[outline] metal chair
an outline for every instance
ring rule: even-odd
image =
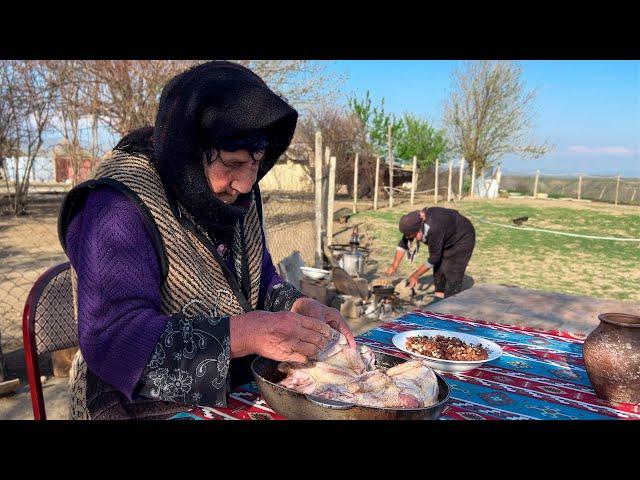
[[[45,353],[72,347],[78,346],[77,331],[77,321],[75,317],[70,264],[66,262],[52,267],[43,273],[36,281],[31,289],[26,302],[23,314],[23,339],[27,376],[31,394],[32,406],[35,420],[46,420],[46,415],[40,375],[38,356]]]

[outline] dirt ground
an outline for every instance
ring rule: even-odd
[[[29,290],[40,274],[53,265],[66,261],[66,257],[59,243],[57,233],[57,219],[58,209],[61,199],[60,195],[43,196],[35,197],[29,215],[16,217],[8,216],[0,216],[0,332],[2,336],[2,350],[5,354],[22,346],[21,316]]]

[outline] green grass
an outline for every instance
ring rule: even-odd
[[[577,205],[565,206],[556,202],[503,199],[494,201],[463,201],[452,207],[469,217],[476,229],[477,239],[476,247],[467,272],[475,282],[512,285],[527,288],[613,299],[640,301],[640,242],[622,242],[576,238],[518,229],[503,228],[481,222],[479,218],[500,224],[513,225],[512,218],[529,216],[525,226],[586,235],[640,238],[640,209],[631,207]],[[390,210],[368,211],[352,217],[355,222],[364,221],[373,238],[373,257],[385,268],[390,262],[400,235],[397,229],[398,219],[411,208],[404,205]],[[417,266],[404,261],[398,273],[406,276]],[[426,249],[419,255],[426,258]]]

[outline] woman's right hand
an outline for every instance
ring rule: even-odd
[[[331,337],[331,327],[320,320],[287,311],[277,312],[255,311],[230,318],[232,357],[242,356],[254,353],[276,361],[307,362],[309,358],[315,357],[328,343]]]
[[[396,270],[396,268],[392,265],[386,270],[385,274],[389,276],[394,274]]]

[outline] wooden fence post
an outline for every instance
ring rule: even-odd
[[[413,165],[412,176],[411,193],[410,204],[414,206],[414,200],[416,185],[416,176],[417,170],[416,172],[417,164],[417,157],[413,155]]]
[[[438,186],[439,166],[439,161],[436,157],[435,164],[435,169],[434,190],[434,203],[437,204],[438,200]]]
[[[329,184],[328,180],[329,172],[329,168],[331,152],[330,148],[326,145],[324,154],[323,165],[323,183],[322,194],[323,192],[322,202],[323,218],[324,222],[322,227],[323,229],[323,236],[325,236],[325,242],[326,244],[327,223],[327,219],[326,215],[328,210],[328,194]]]
[[[353,213],[357,213],[357,208],[358,186],[358,169],[359,157],[359,153],[356,153],[355,157],[354,168],[354,196]]]
[[[476,171],[476,164],[475,159],[472,164],[471,184],[470,195],[471,198],[475,197],[474,196],[474,190]]]
[[[463,156],[460,161],[460,165],[459,182],[459,190],[458,194],[459,198],[462,198],[462,188],[463,182],[464,166],[464,162],[465,160]]]
[[[388,127],[388,152],[387,159],[389,163],[389,172],[390,176],[389,183],[389,207],[392,208],[393,206],[393,163],[392,140],[392,128],[390,124]]]
[[[536,174],[534,184],[534,188],[533,197],[536,198],[537,198],[538,188],[539,175],[540,173],[539,168],[536,172]]]
[[[335,186],[336,156],[330,156],[329,179],[328,203],[327,220],[327,245],[332,245],[333,241],[333,226],[334,208]]]
[[[316,209],[315,216],[315,228],[316,232],[315,245],[315,264],[316,268],[322,268],[322,260],[323,256],[322,245],[322,231],[323,221],[322,196],[323,158],[322,160],[322,135],[320,131],[317,130],[315,140],[315,205]]]
[[[583,177],[581,174],[579,178],[578,193],[578,200],[581,200],[582,182]]]
[[[618,173],[616,186],[615,201],[615,205],[618,205],[619,194],[620,176]]]
[[[378,205],[378,198],[379,180],[379,176],[380,158],[378,155],[376,158],[375,182],[374,183],[375,186],[374,191],[374,202],[373,209],[377,211]]]
[[[452,184],[452,180],[453,162],[454,161],[450,160],[449,165],[448,185],[447,198],[447,202],[451,202]]]

